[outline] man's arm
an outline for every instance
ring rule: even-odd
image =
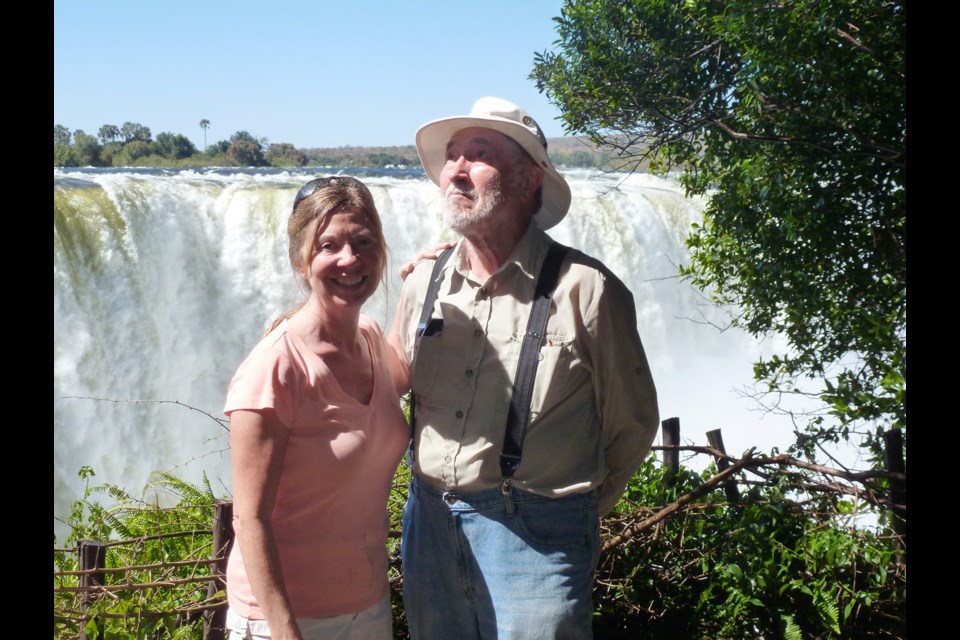
[[[595,394],[602,427],[602,442],[607,473],[599,491],[599,512],[601,516],[611,511],[619,500],[626,485],[647,456],[659,428],[659,413],[655,385],[637,329],[636,312],[632,295],[623,283],[608,273],[598,299],[590,328],[592,338],[591,353],[594,369]]]

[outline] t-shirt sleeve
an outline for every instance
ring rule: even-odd
[[[233,411],[274,409],[281,423],[289,428],[293,426],[297,407],[299,403],[299,391],[303,386],[298,383],[298,373],[291,361],[291,357],[272,342],[263,341],[259,344],[242,363],[229,385],[224,413],[229,416]]]

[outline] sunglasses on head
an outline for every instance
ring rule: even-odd
[[[331,185],[346,184],[347,182],[356,179],[344,176],[330,176],[332,177],[318,178],[310,181],[303,186],[296,195],[293,205],[294,210],[302,200],[308,197],[320,189]]]

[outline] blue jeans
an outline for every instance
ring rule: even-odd
[[[507,500],[499,488],[467,493],[446,493],[413,478],[402,522],[403,599],[412,640],[479,640],[592,639],[592,593],[594,573],[599,553],[599,521],[595,491],[553,499],[513,488]]]

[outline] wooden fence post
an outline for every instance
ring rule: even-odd
[[[732,478],[723,485],[728,502],[732,504],[738,504],[740,500],[739,490],[735,481]],[[707,432],[707,436],[710,446],[725,454],[725,450],[720,429],[715,429]],[[724,458],[717,458],[717,465],[718,471],[722,471],[729,467],[729,461]]]
[[[893,526],[898,550],[897,555],[898,562],[903,563],[906,543],[906,488],[905,481],[890,479],[890,491],[891,511],[893,518]],[[893,429],[884,433],[885,451],[885,461],[888,472],[905,473],[905,465],[903,453],[903,432],[899,429]]]
[[[680,443],[680,423],[678,417],[671,417],[662,421],[663,443],[664,446],[678,446]],[[667,486],[672,486],[676,476],[679,471],[679,451],[673,450],[663,450],[663,463],[666,468],[665,476],[664,476]]]
[[[225,575],[228,555],[233,542],[234,534],[232,525],[233,511],[233,502],[218,500],[215,504],[215,510],[212,528],[213,538],[213,544],[212,555],[219,560],[211,566],[211,580],[208,586],[207,597],[211,598],[222,589],[225,582]],[[209,609],[204,613],[204,640],[224,640],[226,636],[225,626],[227,607],[225,603],[215,608]]]
[[[105,561],[106,545],[100,542],[90,541],[79,541],[79,567],[81,571],[91,571],[91,573],[85,573],[80,576],[79,583],[80,588],[104,585],[105,572],[96,570],[105,568]],[[81,611],[85,614],[92,599],[89,594],[83,593],[81,600]],[[88,640],[84,623],[80,629],[80,640]],[[102,637],[102,633],[98,633],[96,638]]]

